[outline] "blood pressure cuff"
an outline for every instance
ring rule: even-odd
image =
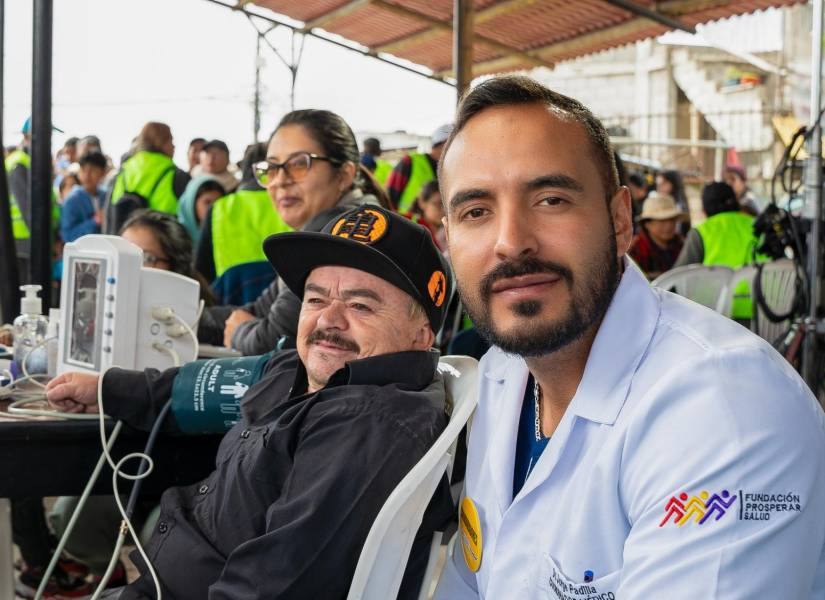
[[[185,434],[210,434],[226,432],[241,419],[240,403],[249,388],[260,379],[265,366],[273,354],[271,352],[261,356],[211,359],[195,361],[182,366],[174,381],[172,391],[172,409],[177,425]]]

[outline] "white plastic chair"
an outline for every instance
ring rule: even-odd
[[[734,274],[734,270],[724,266],[709,266],[694,264],[675,268],[660,275],[650,284],[658,288],[674,292],[689,299],[712,309],[717,310],[730,281]]]
[[[372,526],[361,552],[348,595],[348,600],[389,600],[397,597],[415,535],[422,521],[425,510],[445,472],[450,475],[458,436],[471,417],[477,402],[477,360],[464,356],[448,356],[440,358],[439,371],[444,378],[448,397],[452,409],[448,425],[430,449],[412,470],[406,475],[387,499]],[[429,560],[419,598],[427,598],[442,534],[438,531],[433,538]]]
[[[796,295],[797,267],[793,260],[787,259],[782,259],[767,263],[762,266],[761,287],[765,301],[772,312],[779,315],[787,313],[791,309]],[[728,285],[720,310],[725,316],[731,316],[733,299],[737,286],[743,281],[747,281],[750,285],[754,316],[751,321],[751,330],[758,335],[772,344],[776,342],[777,338],[785,333],[788,328],[788,319],[775,324],[769,320],[755,299],[755,279],[758,272],[755,266],[746,266],[737,270]]]

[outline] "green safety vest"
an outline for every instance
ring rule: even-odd
[[[272,201],[266,190],[240,190],[221,198],[213,204],[211,214],[213,256],[215,265],[216,277],[219,277],[231,267],[246,263],[267,261],[262,246],[263,241],[270,235],[293,230],[283,220],[273,206]]]
[[[426,183],[435,179],[436,175],[432,168],[428,154],[415,154],[409,155],[411,159],[411,170],[410,177],[399,201],[399,205],[396,208],[398,212],[403,213],[410,211],[413,203],[416,199],[422,188]]]
[[[12,224],[12,230],[14,239],[23,240],[30,238],[30,231],[20,208],[14,196],[9,188],[10,209]],[[8,156],[5,161],[6,172],[9,173],[19,165],[23,166],[28,170],[30,170],[31,157],[23,150],[17,149]],[[52,189],[51,197],[52,201],[52,223],[54,227],[58,226],[60,218],[60,209],[54,189]]]
[[[13,238],[22,240],[30,238],[30,232],[17,201],[9,189],[10,209],[12,225]],[[6,172],[10,174],[18,165],[23,165],[26,169],[30,169],[30,156],[23,150],[17,149],[10,154],[5,160],[5,166]]]
[[[753,232],[753,217],[737,211],[716,214],[697,226],[697,231],[702,239],[704,255],[703,264],[708,266],[719,265],[737,269],[753,262],[755,248],[758,242]],[[734,292],[732,307],[732,317],[742,319],[749,319],[753,316],[749,282],[741,282]],[[759,261],[763,261],[766,257],[756,256]]]
[[[115,205],[126,191],[142,195],[148,202],[148,208],[170,214],[176,215],[178,200],[173,188],[173,182],[176,169],[173,160],[167,155],[155,152],[139,151],[123,163],[121,171],[116,178],[110,202]]]
[[[373,176],[383,188],[385,185],[393,168],[392,164],[389,162],[379,158],[375,158],[376,167]]]

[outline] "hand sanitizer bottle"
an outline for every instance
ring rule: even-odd
[[[48,319],[42,315],[42,302],[37,293],[42,289],[40,285],[24,285],[19,288],[25,293],[21,301],[21,314],[13,321],[14,335],[14,344],[13,355],[17,373],[22,374],[26,372],[30,375],[37,374],[46,374],[48,366],[48,354],[45,342],[48,326]],[[25,371],[22,364],[25,359]]]

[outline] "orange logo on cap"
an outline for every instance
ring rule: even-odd
[[[440,307],[443,303],[446,297],[447,287],[447,283],[445,274],[441,270],[433,272],[431,276],[428,285],[428,291],[431,299],[436,307]]]
[[[388,224],[386,216],[377,210],[365,208],[356,213],[340,219],[332,229],[331,234],[340,237],[347,238],[360,243],[369,245],[375,243],[387,233]]]

